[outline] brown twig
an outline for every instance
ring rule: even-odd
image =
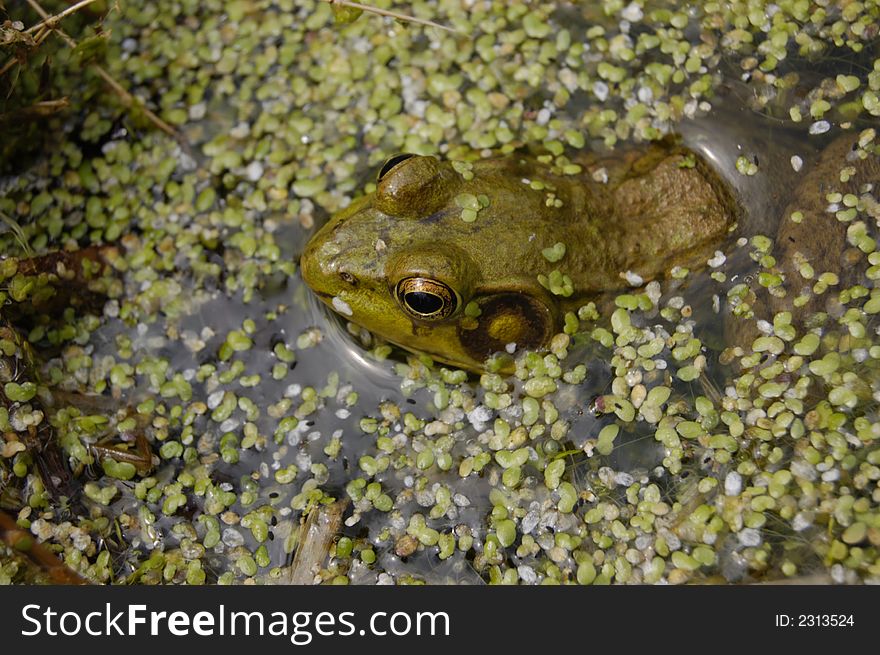
[[[66,96],[61,98],[52,100],[39,101],[27,107],[0,114],[0,124],[8,123],[21,120],[28,120],[36,116],[43,117],[51,115],[64,109],[70,105],[69,99]],[[7,222],[1,214],[0,220]]]
[[[378,8],[347,0],[324,0],[332,4],[336,4],[372,13],[383,16],[390,17],[407,22],[411,22],[437,28],[455,33],[462,33],[458,30],[435,22],[388,10]]]
[[[6,62],[2,68],[0,68],[0,78],[17,63],[20,63],[17,57],[13,55]]]
[[[299,537],[292,564],[288,572],[285,584],[298,585],[314,584],[316,576],[327,557],[333,540],[342,525],[342,516],[348,505],[348,498],[326,505],[321,505],[312,508],[300,527]]]
[[[54,584],[88,585],[89,582],[62,562],[55,554],[45,546],[35,541],[29,533],[19,528],[15,521],[4,512],[0,511],[0,537],[10,548],[20,551],[49,575]]]
[[[95,0],[83,0],[55,15],[46,18],[40,22],[19,33],[22,35],[29,35],[36,32],[35,36],[30,37],[31,41],[28,45],[33,48],[40,46],[45,39],[51,34],[55,25],[63,18],[97,1]],[[11,56],[0,69],[0,78],[19,61],[17,57]]]
[[[81,0],[81,1],[69,7],[63,11],[55,15],[47,17],[41,22],[32,26],[23,32],[28,34],[37,30],[45,26],[49,26],[50,28],[54,28],[55,24],[63,18],[96,1],[97,0]]]

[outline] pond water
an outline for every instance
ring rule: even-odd
[[[878,579],[878,393],[874,280],[877,189],[869,183],[850,199],[829,197],[828,229],[843,229],[833,213],[848,210],[849,246],[860,251],[858,287],[830,284],[840,310],[809,328],[791,327],[783,316],[761,316],[755,343],[734,354],[724,341],[724,320],[740,302],[737,285],[774,287],[770,245],[800,177],[843,126],[863,135],[865,157],[874,157],[870,92],[879,83],[877,41],[865,33],[863,16],[839,9],[792,36],[805,19],[767,4],[767,18],[742,25],[722,2],[677,11],[674,3],[592,3],[582,9],[538,5],[525,11],[484,3],[414,3],[412,11],[470,33],[463,37],[365,14],[349,25],[334,24],[326,3],[185,3],[111,11],[108,67],[177,128],[187,146],[130,122],[119,107],[86,106],[55,134],[57,153],[3,180],[6,213],[16,216],[38,253],[74,242],[118,242],[127,264],[117,274],[125,287],[94,316],[67,316],[73,337],[30,332],[51,388],[103,395],[136,414],[155,456],[151,473],[114,476],[72,445],[132,433],[122,414],[91,431],[67,414],[52,419],[84,491],[67,513],[43,493],[35,469],[8,485],[3,506],[40,538],[61,545],[64,560],[94,581],[276,583],[288,580],[302,521],[318,506],[347,498],[342,527],[313,575],[325,582],[375,583],[592,582],[748,582],[817,574],[822,582]],[[399,150],[455,157],[541,144],[559,156],[657,138],[675,132],[729,183],[745,212],[717,264],[610,296],[599,315],[587,307],[553,351],[521,360],[515,375],[477,375],[441,368],[390,346],[325,310],[302,283],[295,263],[315,228],[369,185],[383,157]],[[793,45],[834,39],[843,21],[856,50],[839,42],[819,67]],[[853,76],[866,91],[861,115],[850,116],[851,82],[840,76]],[[3,236],[7,252],[19,255],[12,233]],[[826,115],[835,129],[814,128]],[[790,106],[808,117],[795,122]]]

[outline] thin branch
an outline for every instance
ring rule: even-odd
[[[461,33],[459,30],[431,21],[400,13],[346,0],[324,0],[332,4],[336,4],[368,12],[383,16],[394,18],[398,20],[420,24],[427,26],[434,27],[454,33]]]
[[[348,498],[326,505],[320,505],[311,509],[300,526],[299,537],[293,560],[284,583],[294,585],[306,585],[315,583],[315,578],[328,556],[331,545],[342,524],[342,516],[348,505]]]
[[[16,64],[19,63],[17,58],[13,55],[4,65],[0,70],[0,77],[1,77]]]
[[[53,16],[47,17],[41,22],[32,26],[23,32],[28,34],[41,28],[44,26],[48,26],[52,27],[63,18],[96,1],[97,0],[81,0],[81,1],[69,7],[63,11]]]
[[[43,24],[48,26],[48,22],[51,17],[42,7],[37,0],[27,0],[28,3],[44,20]],[[72,49],[76,47],[76,42],[62,30],[56,26],[51,26],[51,29],[58,33]]]
[[[47,116],[58,112],[70,105],[69,99],[66,96],[58,99],[38,101],[29,106],[13,110],[9,112],[0,114],[0,124],[6,123],[21,118],[25,118],[31,115],[36,116]]]
[[[13,549],[19,550],[35,564],[47,573],[54,584],[66,584],[85,585],[90,583],[61,561],[56,554],[43,544],[35,541],[29,533],[18,526],[14,519],[0,510],[0,539]]]
[[[173,127],[160,118],[139,99],[132,95],[126,90],[101,66],[95,63],[91,64],[102,79],[122,98],[123,102],[128,108],[137,105],[142,112],[160,129],[178,141],[182,141],[182,137],[178,133]]]

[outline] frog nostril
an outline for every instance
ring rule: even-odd
[[[341,279],[345,282],[354,286],[357,282],[357,278],[353,275],[342,270],[339,274]]]

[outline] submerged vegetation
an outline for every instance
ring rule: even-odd
[[[795,211],[718,252],[703,271],[676,270],[662,283],[634,279],[608,310],[590,303],[571,313],[547,352],[526,354],[510,376],[489,372],[478,378],[395,352],[349,324],[349,335],[311,303],[297,273],[297,257],[314,226],[373,186],[371,175],[389,154],[408,151],[466,161],[524,146],[541,148],[564,171],[578,149],[657,139],[727,103],[742,102],[760,123],[798,132],[803,151],[786,157],[795,173],[814,151],[847,129],[858,135],[857,157],[877,158],[880,105],[879,3],[811,0],[678,3],[611,0],[589,3],[375,2],[371,5],[440,24],[449,30],[354,10],[339,3],[284,0],[87,3],[49,25],[45,16],[65,11],[65,3],[0,4],[0,218],[0,298],[0,510],[32,537],[80,576],[101,583],[268,583],[308,579],[331,583],[491,582],[502,583],[746,582],[812,576],[814,581],[856,582],[880,580],[880,393],[878,181],[844,193],[849,167],[827,181],[826,210],[820,218]],[[798,279],[783,273],[774,256],[775,222],[818,220],[846,224],[848,264],[859,280],[847,287],[838,273],[799,262]],[[724,163],[749,181],[774,180],[763,146],[745,144]],[[756,328],[749,348],[718,343],[718,318],[731,312]],[[34,580],[27,566],[0,544],[0,582]],[[802,328],[786,310],[817,296],[829,298]],[[331,526],[313,541],[304,544],[313,525]],[[544,255],[551,264],[566,253],[563,244]],[[303,565],[294,554],[328,550]],[[546,283],[565,292],[563,273]]]

